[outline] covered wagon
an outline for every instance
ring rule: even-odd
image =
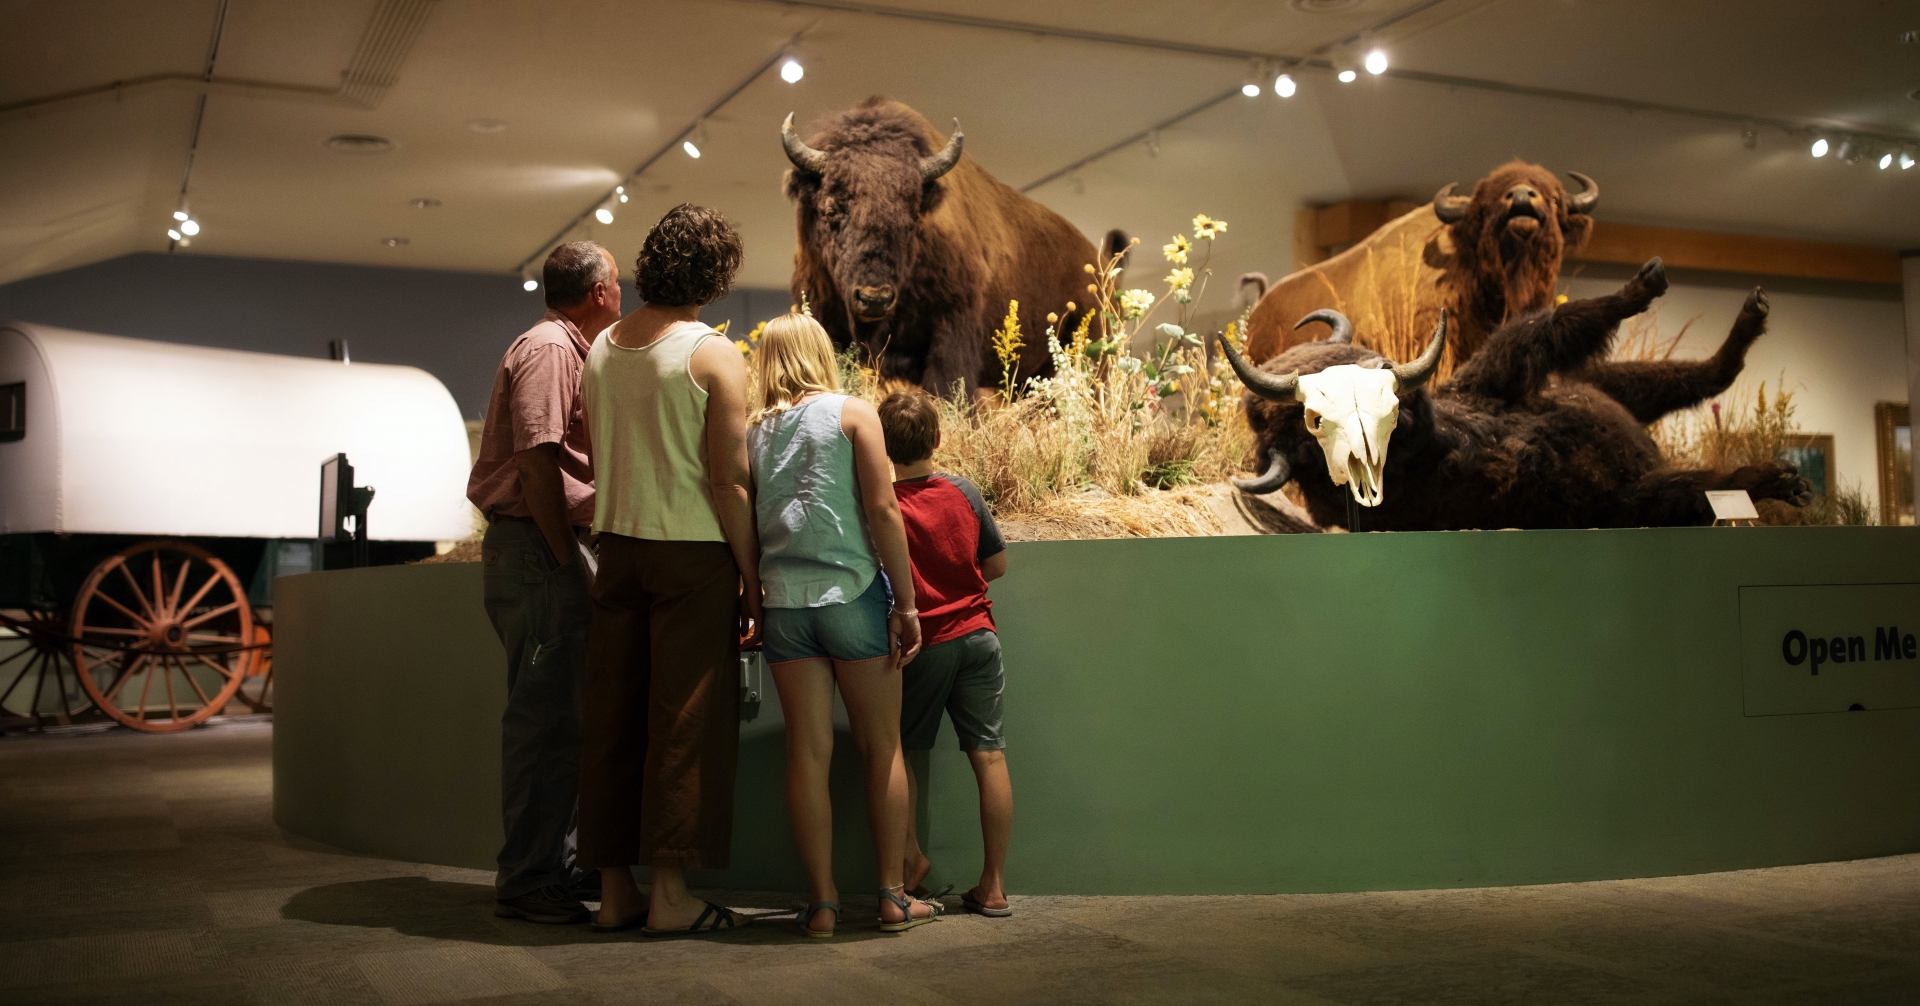
[[[433,553],[435,542],[464,540],[474,526],[464,493],[469,458],[465,426],[453,399],[439,380],[416,368],[289,357],[123,338],[22,323],[0,323],[0,618],[13,634],[0,642],[0,706],[19,716],[65,719],[91,705],[124,724],[146,730],[181,730],[211,717],[234,695],[269,709],[271,680],[265,624],[274,575],[318,568],[320,465],[335,455],[348,454],[360,482],[378,489],[368,523],[377,556],[394,562]]]

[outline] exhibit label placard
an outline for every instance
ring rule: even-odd
[[[1920,583],[1771,586],[1739,587],[1745,714],[1749,716],[1841,712],[1920,706]]]

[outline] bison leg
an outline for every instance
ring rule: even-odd
[[[1514,402],[1545,389],[1552,375],[1580,370],[1605,353],[1621,321],[1643,312],[1669,287],[1661,259],[1650,260],[1618,293],[1566,303],[1548,311],[1503,325],[1470,360],[1450,377],[1449,386],[1456,392]]]
[[[997,360],[990,370],[986,369],[984,349],[990,336],[968,330],[968,326],[955,325],[942,320],[935,326],[920,383],[925,390],[939,397],[952,396],[956,382],[964,385],[966,395],[971,396],[981,384],[991,387],[997,384],[999,375]]]
[[[1598,388],[1628,409],[1639,423],[1651,423],[1672,412],[1692,407],[1726,390],[1742,371],[1748,349],[1766,329],[1769,305],[1763,290],[1756,288],[1749,296],[1726,341],[1710,359],[1695,361],[1615,361],[1596,364],[1580,374],[1579,379]]]
[[[1797,507],[1812,502],[1811,485],[1793,466],[1770,463],[1718,470],[1691,470],[1659,469],[1643,477],[1629,491],[1613,526],[1628,527],[1705,525],[1712,522],[1713,515],[1704,493],[1711,490],[1746,490],[1754,499],[1775,499]]]

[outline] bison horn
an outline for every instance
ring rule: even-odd
[[[1458,183],[1450,183],[1437,192],[1433,200],[1433,207],[1436,214],[1443,223],[1450,224],[1458,223],[1465,217],[1470,198],[1454,196],[1453,191]]]
[[[809,146],[798,136],[793,127],[794,116],[791,112],[784,122],[782,128],[782,143],[788,158],[798,170],[804,173],[817,176],[823,174],[826,161],[826,154]]]
[[[1326,341],[1332,343],[1351,344],[1354,332],[1351,322],[1343,315],[1337,311],[1329,309],[1321,309],[1305,315],[1295,326],[1296,331],[1314,321],[1324,322],[1332,329],[1332,333]]]
[[[1251,391],[1263,398],[1276,401],[1297,401],[1298,373],[1282,376],[1268,374],[1254,367],[1220,334],[1217,338],[1231,366],[1244,385]]]
[[[1427,349],[1414,361],[1393,365],[1392,370],[1395,380],[1395,394],[1400,395],[1418,388],[1428,380],[1436,369],[1444,350],[1447,324],[1446,312],[1444,307],[1440,313],[1438,324]]]
[[[943,149],[922,159],[920,163],[920,169],[924,179],[930,181],[943,175],[953,168],[961,154],[964,138],[958,119],[956,117],[953,130],[948,141]]]
[[[1268,450],[1269,466],[1263,474],[1251,479],[1230,479],[1232,485],[1244,492],[1257,495],[1267,494],[1281,489],[1291,478],[1289,461],[1277,447]]]
[[[1566,173],[1584,186],[1582,191],[1569,197],[1569,211],[1573,213],[1591,214],[1598,203],[1599,191],[1597,184],[1588,176],[1576,171],[1570,171]]]

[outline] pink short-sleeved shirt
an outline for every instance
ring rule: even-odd
[[[479,454],[470,475],[466,497],[484,514],[529,517],[512,455],[540,444],[558,443],[560,470],[572,526],[590,527],[594,512],[594,489],[585,418],[580,393],[581,372],[590,345],[572,321],[550,309],[540,322],[509,345],[497,372],[482,432]]]

